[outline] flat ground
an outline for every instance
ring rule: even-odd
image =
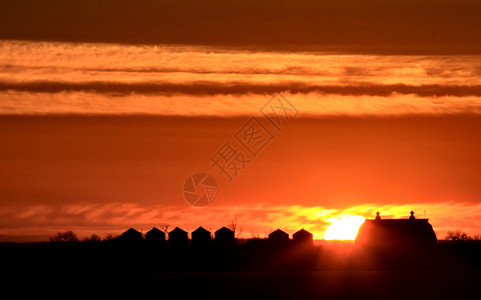
[[[29,279],[35,289],[50,295],[67,295],[72,294],[90,296],[128,296],[137,297],[158,295],[154,298],[183,298],[236,299],[327,299],[394,299],[401,298],[422,299],[464,299],[479,292],[478,284],[481,277],[481,271],[325,271],[321,272],[217,272],[171,273],[150,273],[80,274],[65,276],[61,274],[45,277],[40,274],[30,274],[21,278],[22,283]]]

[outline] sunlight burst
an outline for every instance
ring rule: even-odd
[[[324,234],[324,240],[355,240],[359,227],[363,223],[365,219],[364,217],[352,215],[353,216],[348,216],[335,220],[326,230]]]

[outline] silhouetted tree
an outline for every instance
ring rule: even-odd
[[[467,234],[458,230],[456,231],[448,231],[446,238],[446,240],[457,241],[465,241],[472,240],[472,237],[471,237]]]
[[[104,238],[103,240],[106,241],[112,241],[117,239],[118,237],[118,235],[111,234],[107,234]]]
[[[226,227],[234,232],[234,236],[236,236],[237,222],[238,221],[232,220]]]
[[[96,234],[92,234],[92,235],[84,239],[83,241],[88,242],[99,242],[101,240],[100,236],[99,236]]]
[[[255,231],[252,231],[251,234],[250,238],[253,239],[260,239],[261,237],[259,233]]]
[[[168,230],[169,226],[170,228],[170,224],[164,223],[166,224],[161,224],[160,227],[160,231],[161,229],[164,233],[168,234],[169,233]]]
[[[67,231],[63,232],[58,232],[55,236],[51,237],[50,236],[50,241],[55,242],[78,242],[78,239],[77,234],[76,234],[72,231]]]

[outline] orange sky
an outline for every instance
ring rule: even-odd
[[[463,0],[323,1],[206,1],[95,0],[75,1],[65,5],[63,1],[7,0],[0,11],[0,240],[9,240],[8,234],[36,240],[70,228],[81,235],[119,233],[131,226],[144,231],[164,223],[192,230],[200,226],[214,230],[235,220],[245,237],[261,235],[279,227],[291,233],[304,226],[320,239],[330,222],[345,215],[358,215],[369,218],[378,210],[386,217],[407,217],[412,208],[418,217],[428,217],[440,239],[450,230],[460,229],[472,234],[481,234],[481,168],[481,52],[480,1]],[[233,136],[251,116],[261,118],[274,137],[257,156],[245,153],[250,162],[230,184],[212,168],[210,159],[227,140],[243,150]],[[215,175],[221,188],[213,205],[201,209],[189,206],[181,195],[184,181],[190,174],[201,171]],[[278,92],[299,112],[279,129],[263,118],[260,109]]]
[[[280,227],[292,233],[301,227],[311,230],[320,238],[330,219],[343,214],[354,214],[372,218],[377,209],[386,217],[406,217],[413,208],[419,217],[428,216],[441,239],[448,230],[461,229],[473,234],[480,232],[479,214],[481,146],[478,138],[481,134],[480,117],[463,115],[449,116],[357,117],[337,117],[291,120],[275,138],[246,167],[230,184],[224,176],[216,176],[221,189],[215,202],[210,207],[196,208],[189,206],[182,196],[183,181],[192,173],[202,171],[217,175],[217,169],[210,167],[209,157],[243,125],[245,118],[126,116],[1,116],[0,137],[4,144],[1,150],[1,234],[46,234],[64,229],[73,229],[81,234],[98,233],[118,233],[131,226],[144,230],[165,223],[191,230],[201,225],[214,230],[236,219],[244,235],[261,234]]]

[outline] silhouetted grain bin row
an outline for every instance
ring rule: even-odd
[[[198,244],[207,243],[212,240],[211,232],[201,227],[199,227],[191,233],[191,239],[193,244]],[[168,241],[173,244],[178,243],[180,244],[188,242],[188,233],[184,230],[178,227],[177,227],[168,233]],[[231,242],[235,240],[235,235],[233,230],[223,227],[214,232],[214,240],[217,242]],[[166,233],[154,227],[145,234],[145,240],[156,242],[166,242]],[[292,240],[296,242],[305,242],[313,244],[313,234],[303,229],[301,229],[292,235]],[[130,228],[121,235],[120,239],[127,241],[138,241],[143,240],[142,233],[132,228]],[[268,235],[268,239],[277,242],[290,241],[289,235],[285,232],[279,229],[277,229]]]

